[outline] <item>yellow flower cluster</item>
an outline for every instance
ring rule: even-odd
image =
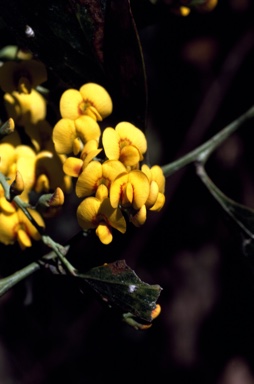
[[[59,187],[66,192],[70,190],[72,185],[70,177],[64,174],[62,167],[65,157],[56,153],[52,139],[52,128],[46,119],[47,107],[46,99],[34,88],[47,80],[47,75],[45,67],[41,62],[31,59],[19,61],[6,61],[0,68],[0,87],[4,93],[3,97],[7,115],[14,123],[15,129],[13,133],[2,138],[0,145],[0,171],[9,184],[22,185],[18,193],[23,202],[29,207],[29,195],[32,190],[39,192],[48,192]],[[32,245],[31,239],[37,240],[42,237],[20,208],[10,200],[6,200],[6,192],[0,184],[0,242],[7,244],[12,244],[17,240],[22,249]],[[43,218],[36,210],[28,208],[29,212],[41,228],[45,226]],[[24,144],[24,135],[25,131],[26,141]]]
[[[61,118],[53,128],[53,140],[57,153],[68,156],[63,165],[65,174],[76,178],[75,192],[78,197],[83,199],[77,209],[77,220],[83,230],[95,229],[97,235],[103,244],[110,244],[113,238],[112,227],[124,234],[126,231],[126,219],[139,228],[146,220],[147,210],[158,211],[163,207],[165,200],[165,178],[161,168],[156,165],[150,168],[147,164],[141,165],[147,150],[147,142],[144,133],[130,122],[123,121],[118,123],[115,127],[106,127],[102,132],[99,122],[111,114],[113,107],[111,98],[105,88],[95,83],[86,83],[79,90],[69,89],[62,94],[60,101],[60,108]]]

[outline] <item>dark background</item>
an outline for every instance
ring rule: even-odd
[[[136,331],[121,321],[119,314],[103,305],[86,286],[81,290],[76,283],[63,276],[56,276],[42,270],[18,285],[0,299],[0,384],[103,383],[141,383],[168,382],[179,384],[254,384],[254,294],[252,258],[244,255],[240,238],[233,225],[196,175],[194,166],[190,165],[169,177],[166,186],[166,207],[159,213],[149,212],[146,224],[140,229],[130,228],[125,236],[115,233],[113,243],[107,246],[100,245],[95,235],[88,238],[77,236],[71,246],[71,258],[74,265],[88,267],[123,258],[144,282],[159,284],[163,289],[158,301],[163,311],[148,331]],[[252,106],[254,83],[254,8],[251,0],[220,0],[217,8],[211,13],[202,14],[194,11],[187,17],[182,18],[170,12],[167,2],[154,6],[133,1],[133,12],[140,35],[147,70],[149,105],[147,136],[151,163],[163,165],[173,161],[209,138]],[[207,165],[208,174],[222,191],[237,201],[254,208],[254,122],[250,121],[224,143],[212,156]],[[71,195],[66,201],[64,215],[48,223],[49,230],[57,241],[64,243],[79,231],[73,213],[77,202]],[[5,273],[31,257],[30,250],[23,254],[15,247],[1,247],[0,254],[1,268]],[[41,251],[41,245],[35,245],[35,250]]]

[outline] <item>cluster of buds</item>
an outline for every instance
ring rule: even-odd
[[[112,232],[113,228],[122,233],[126,233],[127,221],[138,227],[146,222],[147,210],[160,211],[165,202],[165,178],[161,168],[157,165],[150,167],[143,163],[145,154],[147,150],[147,141],[145,135],[138,127],[127,121],[121,121],[114,127],[107,127],[102,130],[99,123],[111,114],[113,109],[112,99],[104,87],[95,83],[88,83],[81,86],[79,90],[75,89],[67,89],[60,98],[60,108],[61,118],[53,128],[53,140],[57,154],[68,156],[63,165],[63,169],[66,175],[76,178],[75,189],[76,195],[82,200],[77,209],[77,219],[79,224],[84,231],[95,229],[97,235],[103,244],[110,244],[113,238]]]

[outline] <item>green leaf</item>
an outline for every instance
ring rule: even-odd
[[[203,165],[198,163],[197,168],[197,173],[210,192],[227,214],[233,221],[239,229],[243,239],[243,249],[244,253],[248,256],[254,256],[254,210],[233,200],[224,194],[212,181],[208,176]]]
[[[77,276],[90,285],[108,305],[117,307],[119,309],[123,312],[129,312],[134,316],[150,323],[152,320],[151,312],[155,309],[157,300],[162,289],[159,285],[150,285],[141,281],[134,271],[129,267],[124,260],[117,260],[119,261],[93,268],[85,274],[80,274]]]

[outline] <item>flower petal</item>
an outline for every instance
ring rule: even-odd
[[[60,99],[60,111],[62,118],[67,118],[73,120],[74,120],[81,116],[82,114],[79,108],[80,104],[84,101],[81,94],[78,90],[74,89],[67,89],[69,90],[64,91]]]
[[[115,130],[119,135],[122,141],[128,140],[130,145],[134,146],[139,150],[141,154],[145,153],[147,149],[147,143],[146,138],[143,132],[138,128],[132,124],[124,121],[125,122],[121,122],[116,125]]]
[[[83,162],[81,159],[73,157],[68,157],[65,161],[63,165],[63,169],[64,173],[72,177],[78,177],[82,169],[83,163]]]
[[[12,214],[8,215],[5,214],[1,212],[0,215],[0,242],[6,245],[12,244],[14,243],[16,239],[15,228],[18,224],[18,216],[16,212]]]
[[[113,208],[117,208],[120,202],[123,189],[125,188],[126,184],[128,181],[128,174],[127,172],[119,175],[112,183],[110,189],[110,202]]]
[[[96,198],[102,202],[105,198],[108,198],[108,194],[109,194],[108,188],[104,184],[100,184],[98,188],[97,189],[95,196]]]
[[[81,174],[79,176],[77,180],[76,187],[76,193],[78,197],[84,197],[89,196],[96,192],[96,190],[98,187],[100,183],[102,176],[102,164],[97,161],[91,161],[83,170]]]
[[[126,172],[126,168],[125,167],[120,161],[116,160],[106,160],[102,165],[102,174],[105,181],[104,182],[107,186],[109,189],[111,184],[115,179],[115,178],[121,174]]]
[[[4,100],[8,116],[13,118],[16,124],[23,126],[30,123],[36,124],[39,121],[45,119],[46,115],[46,101],[44,97],[40,93],[34,89],[32,89],[30,94],[19,93],[17,92],[13,92],[10,94],[6,93],[4,96]]]
[[[138,170],[134,170],[129,173],[129,181],[133,186],[134,192],[133,201],[132,206],[133,204],[134,209],[140,209],[146,202],[149,195],[150,187],[149,182],[147,177],[142,171]]]
[[[131,214],[130,217],[130,221],[134,226],[139,227],[144,224],[146,220],[147,214],[146,206],[144,204],[135,214]]]
[[[72,150],[75,156],[79,154],[83,149],[83,144],[80,138],[78,137],[76,137],[73,141]]]
[[[155,203],[158,197],[159,189],[158,184],[154,181],[153,180],[150,184],[150,188],[149,195],[147,199],[146,203],[145,203],[148,208],[152,207]]]
[[[111,228],[107,226],[106,223],[100,223],[96,229],[96,234],[99,238],[102,243],[106,245],[112,242],[113,238],[112,233],[110,229]]]
[[[26,232],[21,228],[20,227],[17,231],[17,240],[21,248],[22,249],[24,250],[25,248],[33,246],[30,238]]]
[[[154,205],[150,208],[148,208],[152,211],[160,211],[164,205],[165,203],[165,196],[164,194],[159,192],[158,197]]]
[[[120,138],[117,132],[113,128],[109,127],[104,130],[102,137],[102,141],[105,153],[108,159],[113,160],[118,160],[120,156]]]
[[[3,143],[1,144],[0,145],[0,172],[1,172],[6,175],[9,169],[10,165],[14,162],[16,157],[16,153],[15,149],[12,144],[7,143]]]
[[[165,177],[164,175],[161,167],[157,165],[154,165],[151,169],[152,175],[152,179],[157,182],[159,189],[160,192],[163,193],[165,192]]]
[[[102,119],[103,119],[112,113],[113,106],[111,98],[109,94],[106,90],[105,88],[98,84],[94,83],[86,83],[79,90],[82,96],[84,101],[88,104],[89,103],[94,107],[96,108]]]
[[[96,121],[92,118],[89,116],[84,115],[75,120],[76,133],[80,138],[82,140],[83,144],[87,143],[89,140],[93,140],[94,139],[98,141],[100,137],[101,133],[101,131],[100,127]]]
[[[50,183],[48,178],[45,174],[41,174],[38,178],[37,176],[35,187],[35,192],[38,193],[43,192],[41,191],[48,192],[50,189]]]
[[[116,207],[116,209],[111,206],[109,198],[107,198],[102,201],[98,214],[106,217],[108,222],[110,226],[116,229],[122,233],[126,233],[126,222],[124,218],[120,209]]]
[[[56,124],[53,129],[53,134],[52,139],[54,143],[56,152],[67,155],[71,153],[73,148],[73,142],[76,136],[76,131],[74,123],[74,121],[70,119],[64,118],[65,119],[60,119]]]
[[[6,214],[10,214],[16,212],[16,210],[13,204],[12,204],[8,201],[6,199],[3,195],[1,198],[0,196],[0,211],[4,212]]]
[[[88,197],[81,202],[77,209],[77,219],[79,224],[83,230],[87,230],[91,228],[96,228],[98,223],[97,222],[97,214],[100,207],[101,203],[97,198],[93,197]]]
[[[122,148],[119,160],[124,164],[127,166],[133,166],[137,165],[142,158],[140,155],[140,153],[137,148],[131,145],[127,145],[129,146],[125,146]]]
[[[144,172],[146,175],[150,183],[152,180],[152,173],[148,165],[147,164],[143,164],[141,168],[142,172]]]
[[[40,240],[41,236],[37,229],[35,227],[26,216],[20,208],[17,212],[18,216],[20,225],[19,227],[23,229],[27,234],[27,235],[35,240]],[[28,211],[33,218],[40,227],[44,228],[45,226],[44,220],[43,220],[41,216],[36,210],[32,209],[28,209]]]

